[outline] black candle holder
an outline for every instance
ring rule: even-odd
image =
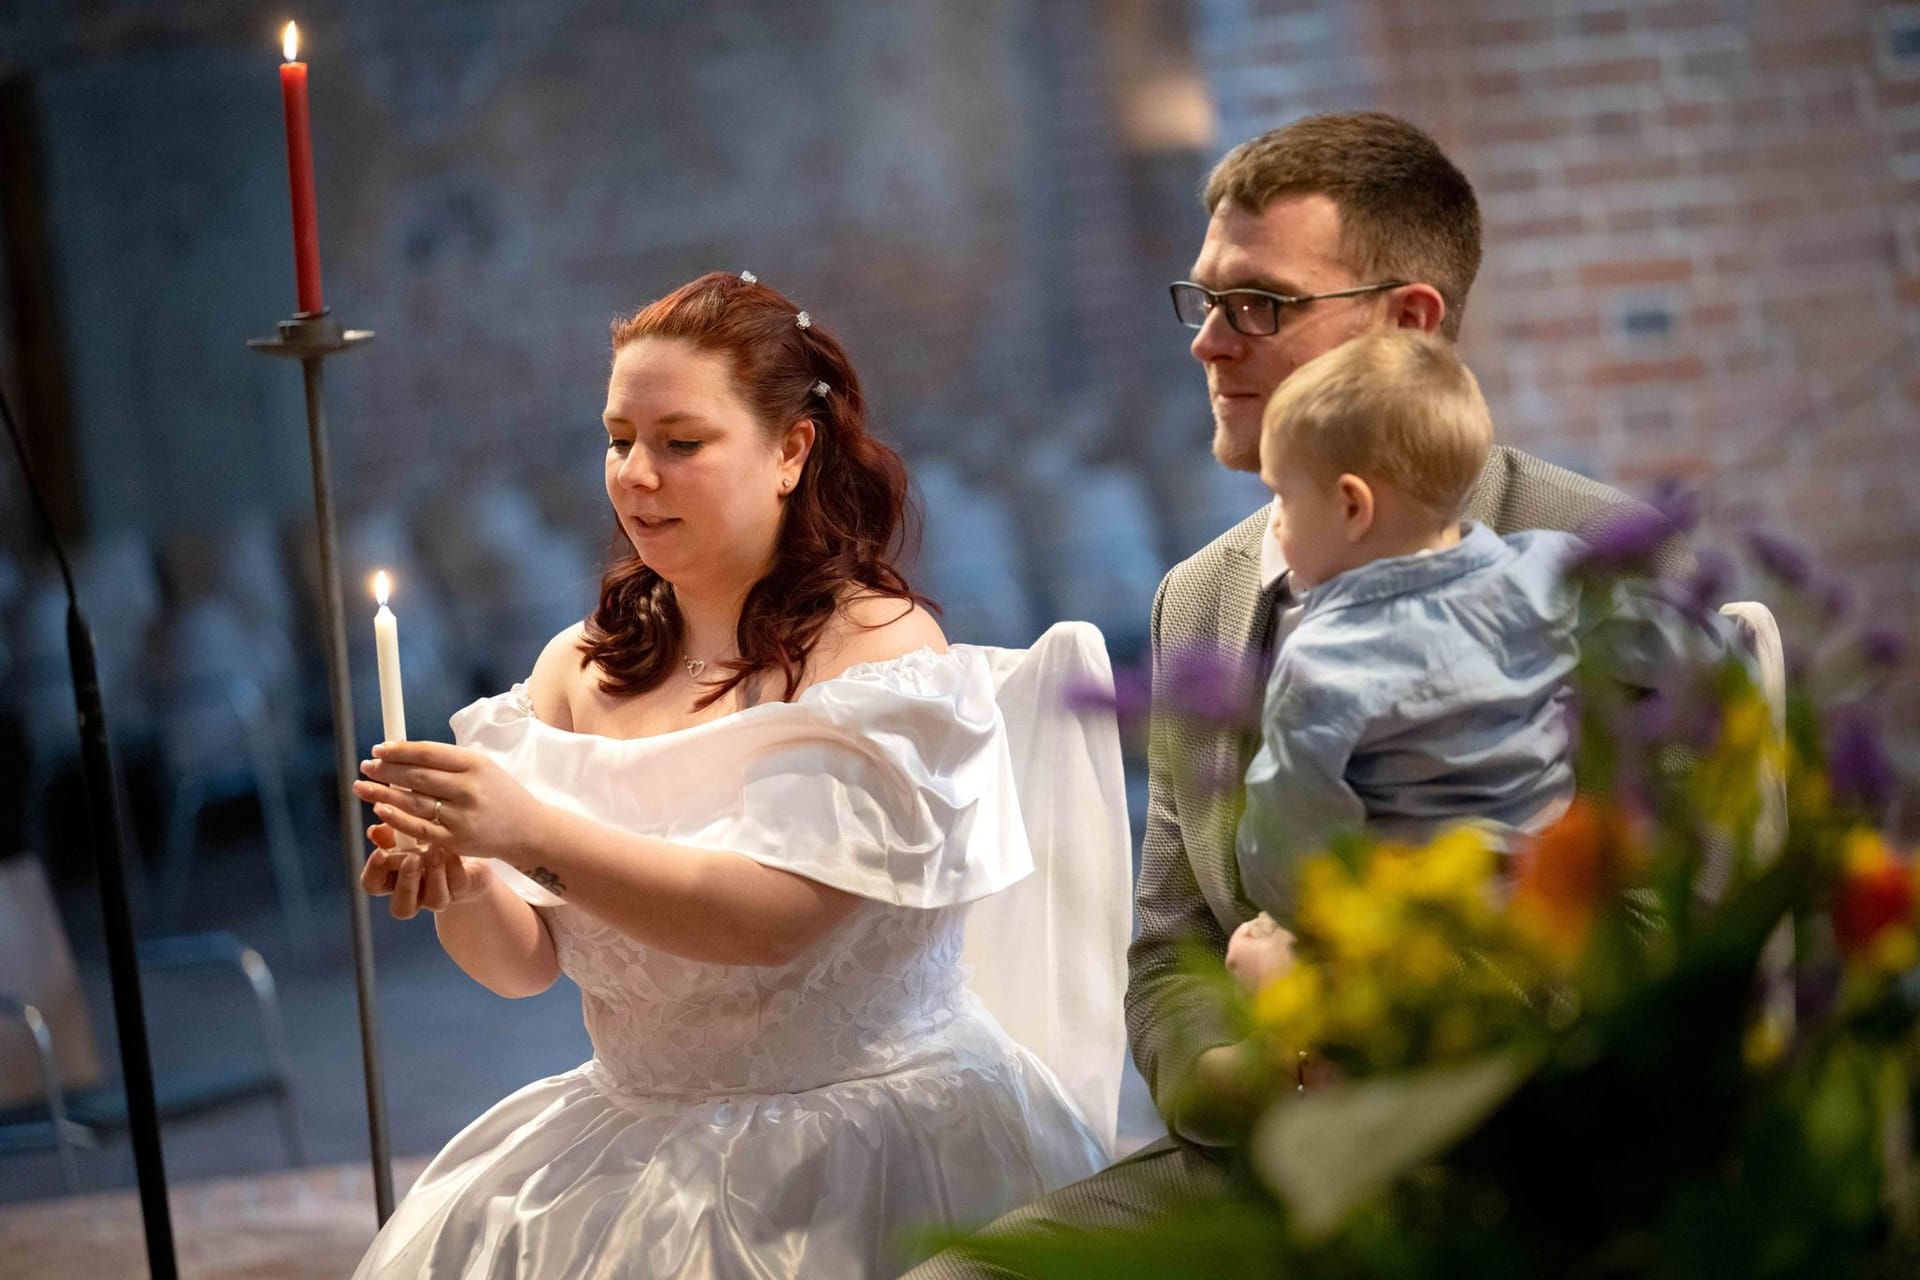
[[[374,1191],[378,1223],[385,1224],[394,1207],[389,1140],[379,1044],[369,908],[359,883],[363,864],[359,834],[360,810],[351,786],[357,776],[357,755],[329,455],[323,397],[323,361],[372,340],[373,331],[345,329],[324,310],[300,313],[278,324],[278,337],[248,340],[248,346],[264,354],[301,360],[313,481],[323,618],[326,640],[338,786],[340,834],[358,1006]]]

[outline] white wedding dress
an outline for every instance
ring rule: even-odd
[[[689,729],[633,741],[570,733],[536,720],[523,689],[477,702],[453,718],[458,742],[494,757],[540,798],[618,826],[684,844],[728,849],[863,897],[846,923],[793,963],[772,968],[693,963],[643,946],[503,868],[548,924],[565,974],[579,986],[594,1058],[506,1097],[453,1139],[425,1170],[356,1270],[356,1278],[859,1277],[894,1275],[913,1261],[916,1229],[979,1224],[1105,1165],[1112,1145],[1123,1040],[1119,1007],[1127,930],[1128,841],[1113,720],[1066,709],[1065,680],[1110,677],[1097,630],[1064,623],[1028,652],[965,647],[865,665],[807,689],[795,703],[765,704]]]

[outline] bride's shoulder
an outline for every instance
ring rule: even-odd
[[[948,648],[946,637],[932,614],[914,601],[864,592],[845,599],[822,632],[811,656],[809,678],[811,683],[832,678],[859,664],[891,660],[925,648],[944,654]]]
[[[534,714],[539,720],[558,728],[572,730],[574,722],[573,708],[575,688],[590,675],[581,662],[585,625],[584,621],[565,629],[548,642],[536,662],[527,682],[527,690]]]

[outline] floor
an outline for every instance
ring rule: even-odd
[[[350,1273],[375,1234],[370,1175],[362,1166],[329,1166],[175,1185],[168,1198],[179,1274],[187,1280],[340,1280]],[[7,1259],[5,1275],[23,1280],[147,1275],[144,1231],[136,1192],[120,1191],[0,1207],[0,1257]],[[418,1157],[395,1165],[396,1187],[402,1192],[425,1164]]]

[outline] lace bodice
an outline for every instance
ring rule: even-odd
[[[870,901],[808,953],[782,967],[726,966],[690,961],[642,946],[575,907],[543,908],[565,972],[581,989],[586,1026],[594,1046],[597,1067],[617,1090],[669,1096],[791,1092],[900,1069],[940,1044],[955,1020],[974,1011],[958,966],[965,906],[926,910]]]

